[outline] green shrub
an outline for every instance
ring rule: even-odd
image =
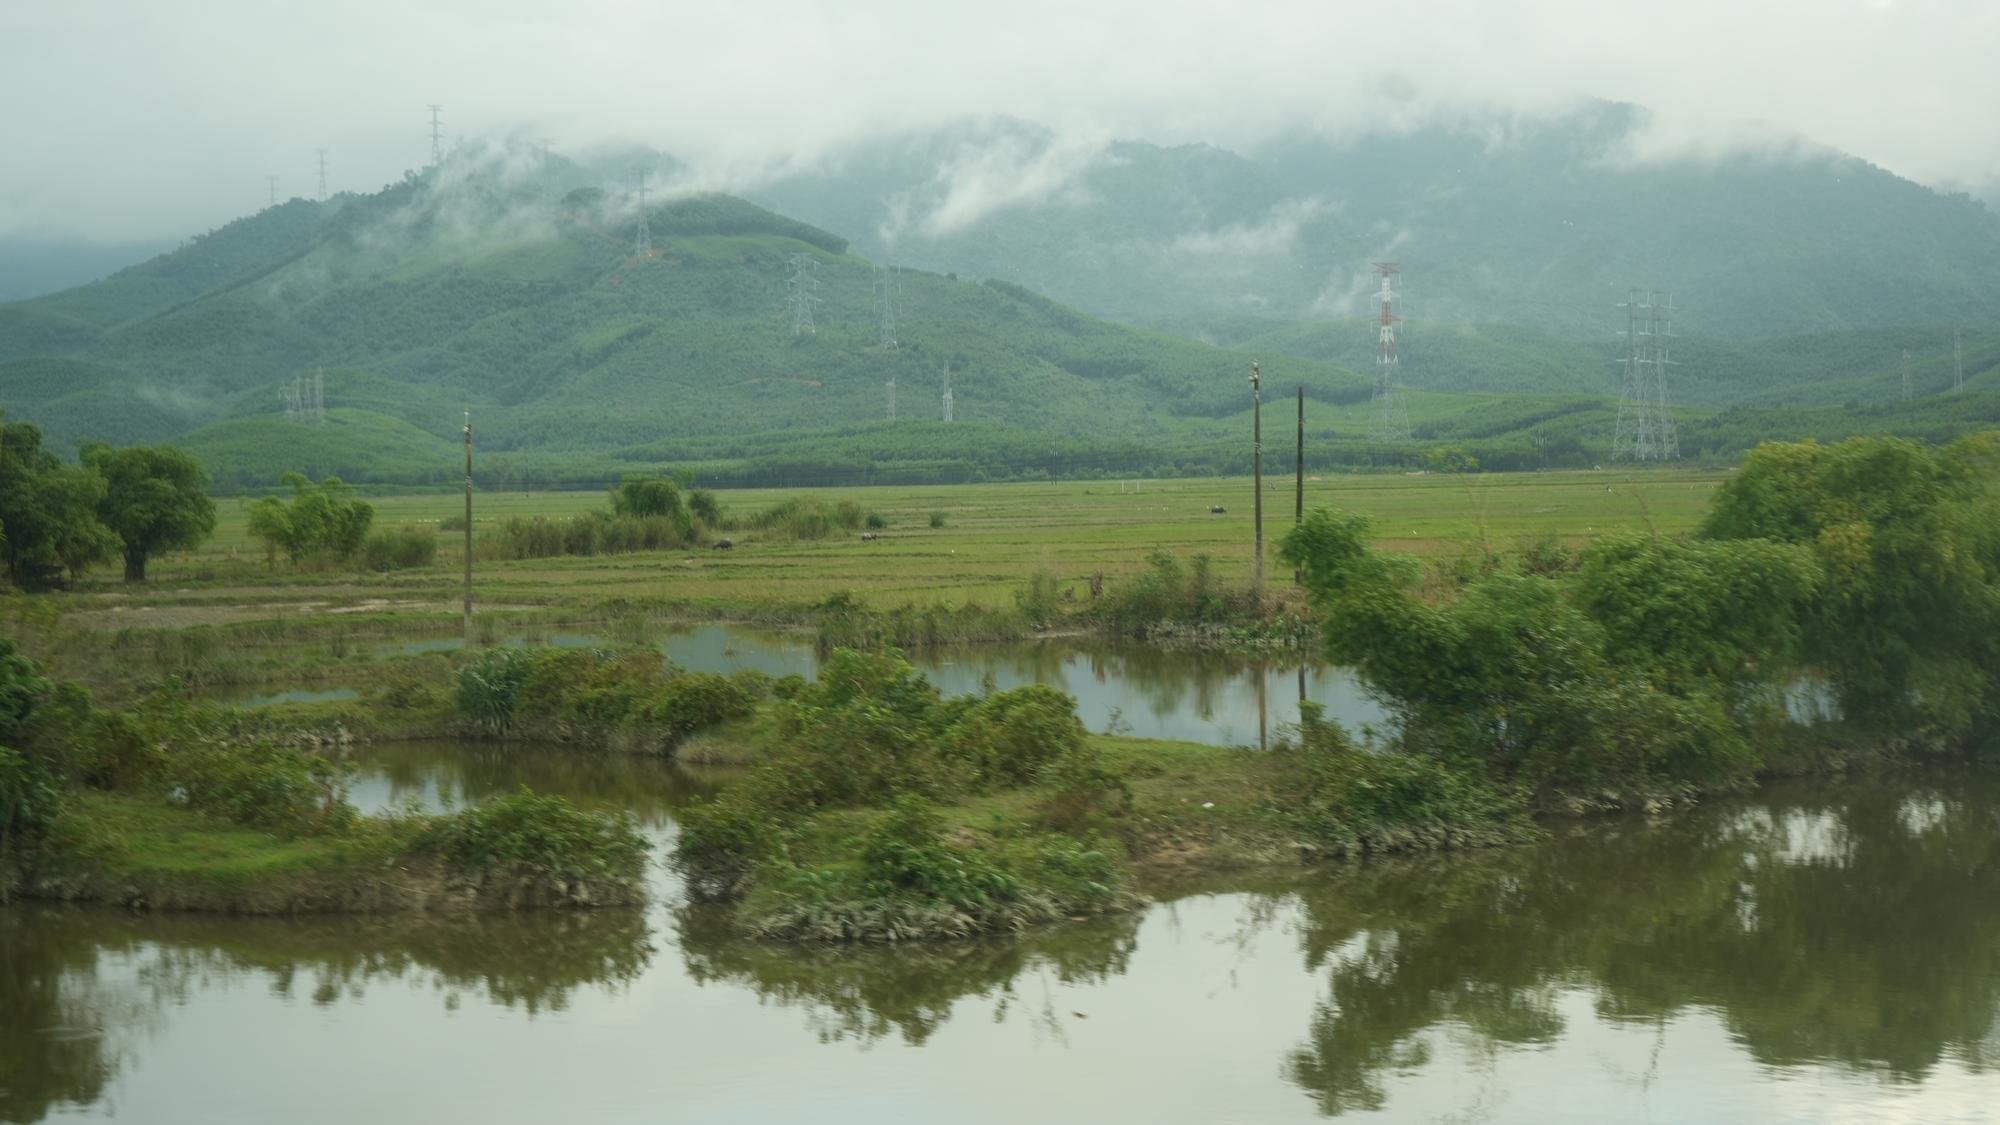
[[[930,529],[941,529],[946,527],[946,513],[940,511],[930,513],[928,518]]]
[[[426,528],[406,526],[371,533],[364,542],[361,552],[364,567],[372,571],[383,572],[431,566],[435,561],[438,543],[436,534]]]
[[[513,794],[497,798],[453,815],[432,819],[415,841],[413,851],[437,855],[450,867],[493,874],[502,878],[547,880],[564,883],[605,880],[635,882],[642,873],[648,844],[625,813],[612,814],[580,811],[558,796],[537,796],[525,788]]]
[[[859,530],[866,516],[860,506],[849,499],[830,504],[819,498],[795,498],[780,502],[749,520],[751,527],[770,532],[779,537],[800,540],[820,540],[837,532]]]
[[[585,557],[600,555],[678,549],[694,543],[694,527],[681,517],[588,512],[574,517],[562,518],[513,516],[501,521],[481,538],[478,551],[485,557],[524,559],[570,556]]]
[[[888,527],[888,521],[878,513],[871,512],[865,518],[865,526],[871,530],[880,530]]]
[[[1022,615],[1037,628],[1044,629],[1049,627],[1055,620],[1060,611],[1059,581],[1054,574],[1045,568],[1038,568],[1030,575],[1027,585],[1015,593],[1016,604]]]
[[[974,787],[1019,786],[1034,783],[1059,760],[1081,756],[1086,746],[1086,732],[1075,712],[1075,700],[1056,689],[1037,684],[995,693],[977,701],[957,716],[947,736],[944,749]]]
[[[345,560],[352,557],[363,544],[373,517],[373,506],[357,496],[337,477],[329,477],[315,485],[301,473],[287,472],[280,479],[292,488],[293,495],[289,502],[266,496],[250,506],[249,533],[264,542],[268,554],[273,556],[282,551],[292,563],[318,558]]]
[[[676,741],[691,733],[735,719],[746,718],[755,713],[757,696],[739,677],[708,673],[682,672],[668,678],[644,710],[644,722],[670,733],[670,739]]]
[[[1385,851],[1414,846],[1429,847],[1479,845],[1519,838],[1530,831],[1522,802],[1494,787],[1479,770],[1459,767],[1435,756],[1393,749],[1377,752],[1356,748],[1338,724],[1323,720],[1321,706],[1305,701],[1300,725],[1290,737],[1281,737],[1272,754],[1281,779],[1272,789],[1272,803],[1292,829],[1338,851]]]
[[[264,740],[238,741],[205,731],[185,728],[175,736],[163,758],[164,783],[173,802],[184,807],[285,836],[300,836],[343,833],[357,821],[358,813],[346,799],[345,771],[327,758],[308,750]]]
[[[0,901],[4,901],[8,887],[4,878],[8,868],[32,859],[61,813],[65,804],[60,780],[40,762],[0,745]]]
[[[990,905],[994,900],[1017,896],[1021,882],[977,853],[948,846],[943,840],[941,818],[921,798],[905,795],[897,797],[860,838],[861,892],[876,897],[912,895],[963,908],[978,908]]]

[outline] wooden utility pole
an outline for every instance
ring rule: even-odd
[[[1263,580],[1262,495],[1261,396],[1261,376],[1259,363],[1253,361],[1251,379],[1253,391],[1253,454],[1255,495],[1254,510],[1254,567],[1253,584],[1260,589]]]
[[[471,638],[473,606],[472,595],[473,551],[472,432],[468,410],[465,414],[464,435],[465,449],[464,601],[463,605],[464,627],[468,645]]]

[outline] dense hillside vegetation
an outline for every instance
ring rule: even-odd
[[[1551,306],[1590,310],[1603,329],[1579,336],[1558,323],[1455,322],[1415,311],[1405,323],[1403,369],[1416,444],[1372,442],[1373,326],[1343,313],[1288,320],[1278,296],[1212,302],[1174,256],[1119,264],[1102,239],[1135,246],[1177,229],[1213,265],[1244,250],[1305,256],[1286,271],[1197,269],[1206,281],[1322,286],[1343,253],[1365,263],[1364,242],[1317,237],[1357,219],[1352,208],[1288,204],[1299,153],[1252,162],[1217,149],[1126,146],[1088,172],[1084,196],[980,211],[934,173],[964,138],[895,150],[824,178],[839,233],[724,195],[681,196],[645,210],[651,253],[638,254],[639,207],[600,170],[508,146],[473,149],[374,194],[285,202],[90,285],[0,307],[0,403],[66,453],[80,441],[182,444],[203,459],[223,488],[266,488],[288,469],[375,484],[455,480],[462,419],[472,412],[483,478],[499,483],[601,483],[633,469],[690,468],[709,483],[838,483],[1248,471],[1248,366],[1260,359],[1273,409],[1303,386],[1314,467],[1415,467],[1425,446],[1457,445],[1491,468],[1589,465],[1606,460],[1617,389],[1616,295],[1564,291]],[[1689,328],[1677,346],[1686,453],[1728,459],[1759,439],[1891,430],[1941,439],[2000,419],[2000,331],[1974,323],[1963,336],[1967,394],[1951,394],[1951,330],[1917,321],[1760,340]],[[972,214],[964,227],[906,235],[964,270],[884,269],[850,249],[849,234],[881,252],[888,229],[866,201],[892,199],[909,215]],[[1171,332],[1102,321],[1041,294],[1069,291],[1114,313],[1089,287],[1115,266],[1141,291],[1178,292],[1189,315],[1153,317]],[[1978,297],[1999,274],[1946,274],[1941,309]],[[1022,126],[998,125],[974,139],[1002,146],[1054,142]],[[1977,209],[1938,269],[1983,251]],[[1911,196],[1896,222],[1960,214]],[[1535,183],[1493,181],[1484,192],[1496,201],[1536,195]],[[811,308],[811,330],[795,331],[795,293]],[[1046,271],[1009,268],[1046,248]],[[1902,400],[1903,355],[1911,355],[1913,399]],[[940,419],[948,375],[956,420]],[[1427,280],[1415,308],[1440,308]],[[933,177],[897,195],[926,166]]]

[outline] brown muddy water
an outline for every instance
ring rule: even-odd
[[[1582,1122],[1993,1121],[2000,1099],[2000,782],[1957,773],[1775,788],[1664,818],[1617,818],[1564,829],[1534,847],[1223,878],[1157,892],[1147,911],[994,941],[892,949],[806,950],[731,941],[659,871],[654,905],[643,909],[471,919],[240,919],[33,906],[0,908],[0,1121],[241,1122],[1301,1122],[1305,1121]],[[353,792],[369,808],[473,802],[523,782],[599,807],[629,807],[658,841],[672,838],[674,809],[722,780],[646,759],[412,743],[363,749]]]

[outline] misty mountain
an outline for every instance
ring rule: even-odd
[[[1674,292],[1684,333],[1752,337],[1896,326],[1982,324],[2000,305],[2000,219],[1968,196],[1939,194],[1854,158],[1792,142],[1706,158],[1648,158],[1643,142],[1644,111],[1603,102],[1564,117],[1478,119],[1339,141],[1299,133],[1241,154],[1205,145],[1077,144],[1032,124],[997,120],[864,143],[751,194],[773,208],[848,234],[861,254],[940,271],[1009,278],[1097,315],[1199,335],[1219,318],[1257,316],[1282,321],[1359,317],[1371,313],[1371,260],[1398,260],[1410,336],[1433,324],[1508,323],[1587,341],[1620,328],[1618,306],[1631,286]]]
[[[1248,355],[1092,319],[1005,281],[977,282],[914,270],[880,273],[836,235],[724,195],[684,197],[646,208],[652,254],[636,253],[640,211],[624,190],[569,162],[514,145],[467,153],[372,195],[282,203],[96,283],[0,308],[0,397],[10,416],[38,422],[57,448],[81,439],[182,442],[213,460],[221,478],[237,484],[269,479],[286,467],[386,480],[449,476],[462,410],[473,410],[483,452],[520,465],[623,466],[791,456],[850,464],[886,460],[970,462],[991,454],[997,472],[1014,472],[1022,458],[1107,448],[1104,438],[1143,455],[1216,441],[1213,427],[1245,408]],[[1330,404],[1366,399],[1367,381],[1324,362],[1267,360],[1266,371]],[[323,425],[286,421],[286,389],[318,378],[329,410]],[[813,327],[795,332],[790,284],[802,284]],[[939,420],[947,370],[956,401],[954,426]],[[879,308],[886,287],[895,328],[885,335]],[[891,379],[899,396],[895,425],[887,419]]]
[[[1271,405],[1304,388],[1309,442],[1320,465],[1406,464],[1417,447],[1373,442],[1371,331],[1360,321],[1212,314],[1203,341],[1097,319],[1011,281],[879,264],[853,252],[845,236],[727,195],[681,196],[640,209],[626,153],[586,166],[520,144],[475,147],[373,194],[284,202],[89,285],[0,306],[0,407],[44,427],[53,449],[84,440],[181,443],[203,457],[227,486],[266,485],[287,468],[380,482],[451,480],[463,411],[472,411],[484,473],[509,481],[598,481],[635,468],[692,467],[714,482],[925,479],[1109,472],[1154,475],[1248,470],[1250,360],[1261,358]],[[1686,342],[1701,358],[1683,368],[1684,450],[1727,457],[1762,437],[1838,434],[1857,425],[1940,437],[2000,416],[2000,332],[1966,334],[1967,395],[1954,395],[1936,329],[1906,326],[1801,336],[1779,346],[1715,337]],[[1464,444],[1493,468],[1590,463],[1603,458],[1615,414],[1617,342],[1497,323],[1414,325],[1408,335],[1409,415],[1418,442]],[[1179,177],[1146,224],[1235,222],[1226,201],[1276,189],[1215,149],[1182,150]],[[1213,198],[1212,209],[1167,217],[1168,198]],[[1913,352],[1915,401],[1901,401],[1902,353]],[[319,393],[326,409],[305,421],[288,408]],[[956,418],[941,419],[948,384]],[[641,214],[652,249],[640,253]]]

